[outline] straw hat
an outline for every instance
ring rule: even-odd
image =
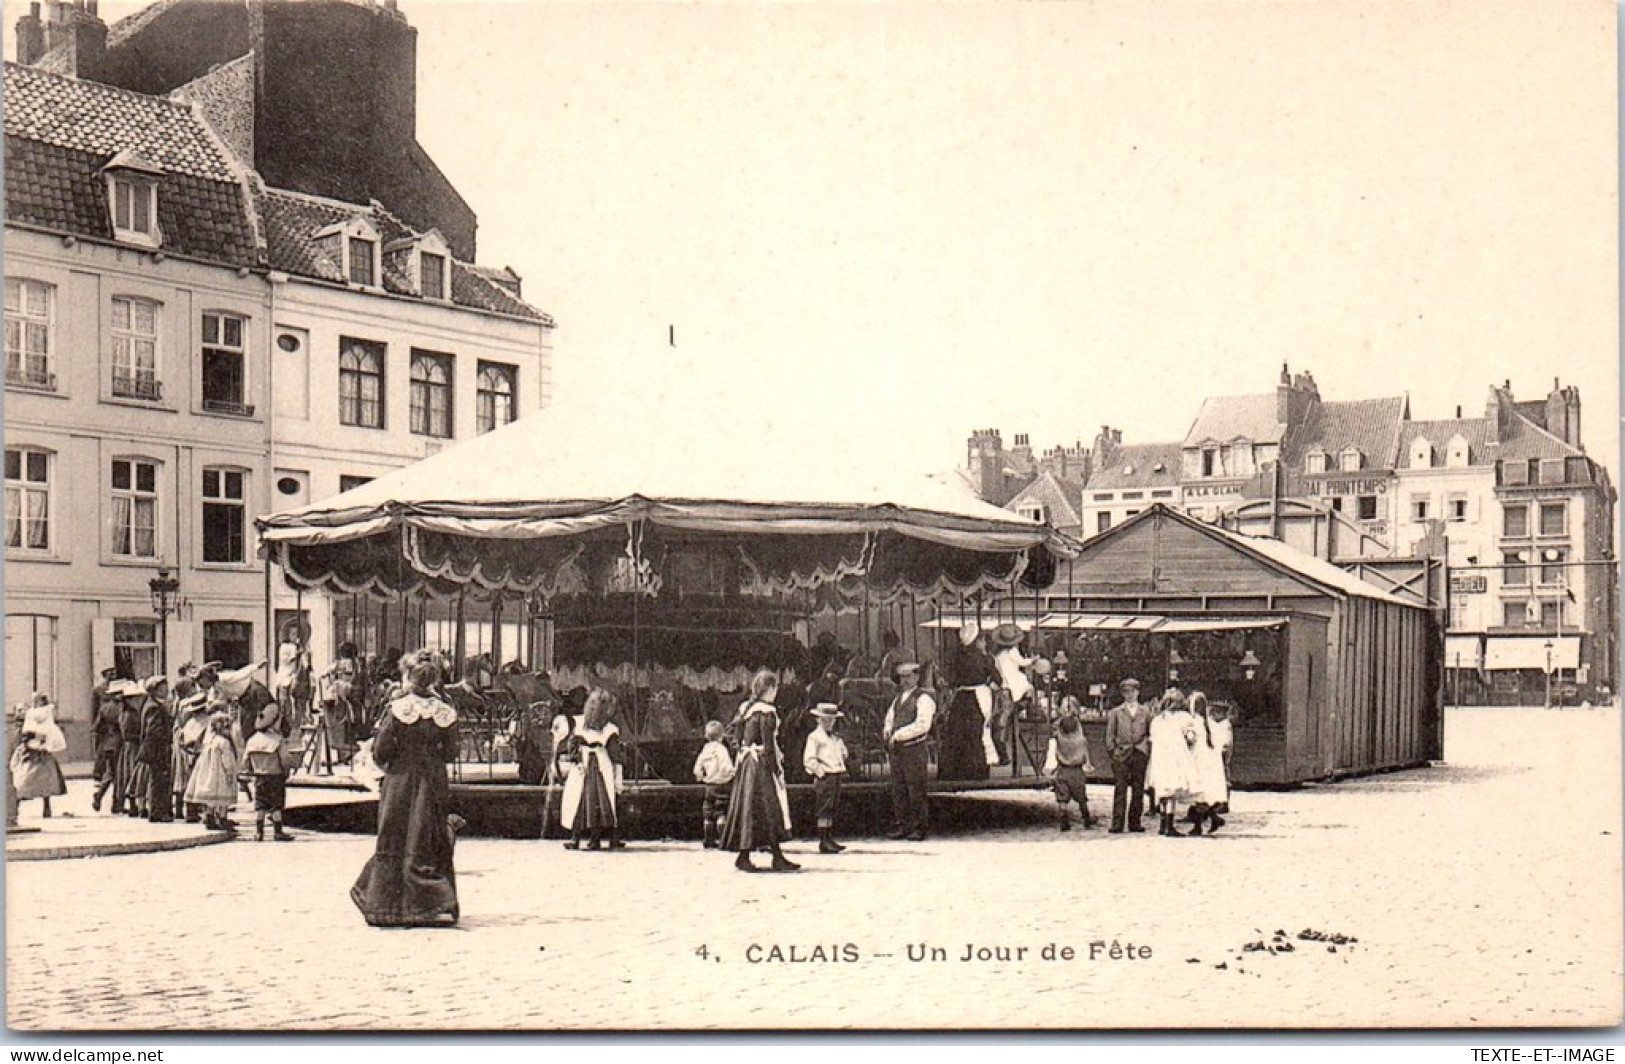
[[[835,703],[818,703],[811,711],[812,715],[820,718],[831,719],[844,717],[844,714]]]
[[[973,620],[964,622],[959,631],[959,640],[963,646],[970,646],[978,639],[981,633],[980,625]]]
[[[1017,647],[1022,640],[1023,634],[1020,628],[1012,623],[1003,623],[994,629],[991,635],[992,641],[1001,648]]]

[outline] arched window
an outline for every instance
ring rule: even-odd
[[[484,433],[513,421],[515,417],[516,367],[503,364],[480,362],[477,381],[477,432]]]
[[[424,351],[414,350],[412,354],[411,373],[411,431],[416,434],[446,438],[452,437],[452,386],[453,364],[452,356]]]
[[[384,344],[344,337],[341,341],[340,368],[340,419],[342,424],[374,428],[384,428]]]

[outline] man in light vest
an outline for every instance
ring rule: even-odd
[[[928,816],[926,790],[928,767],[927,741],[937,708],[933,695],[919,686],[919,664],[905,661],[897,666],[896,673],[900,689],[887,711],[882,734],[890,755],[893,804],[895,825],[887,838],[923,841],[926,837]]]

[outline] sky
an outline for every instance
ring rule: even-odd
[[[1617,471],[1618,441],[1618,266],[1615,10],[1611,2],[1224,2],[641,4],[400,0],[419,37],[419,139],[479,215],[480,260],[521,273],[527,298],[557,318],[554,402],[601,405],[607,431],[635,431],[640,410],[676,414],[702,431],[805,433],[924,472],[960,465],[971,429],[1029,433],[1036,448],[1088,440],[1107,423],[1129,442],[1182,439],[1205,396],[1271,392],[1283,362],[1312,373],[1327,400],[1409,394],[1415,418],[1482,415],[1490,384],[1508,379],[1520,400],[1545,396],[1555,376],[1582,389],[1586,446]],[[103,3],[110,20],[142,5]]]

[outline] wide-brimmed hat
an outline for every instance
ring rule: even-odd
[[[897,664],[893,670],[894,674],[898,676],[909,674],[917,674],[920,670],[920,663],[910,661],[906,661]]]
[[[811,715],[821,718],[828,718],[830,719],[844,717],[844,714],[835,703],[818,703],[811,711]]]
[[[1125,690],[1131,687],[1138,690],[1141,686],[1140,681],[1133,678],[1126,678],[1119,682],[1119,690]]]
[[[194,690],[193,692],[181,698],[177,704],[177,710],[188,713],[206,708],[207,702],[207,697],[205,693],[199,690]]]
[[[1018,646],[1023,638],[1023,632],[1018,626],[1012,623],[1003,623],[996,627],[991,634],[991,640],[997,645],[1005,648]]]
[[[160,675],[154,675],[148,677],[141,682],[142,691],[149,694],[157,688],[161,686],[168,686],[168,681],[167,677]]]
[[[311,627],[309,623],[301,618],[295,617],[286,620],[278,631],[282,642],[294,641],[289,639],[290,633],[297,637],[296,641],[302,644],[308,643],[311,635]]]
[[[145,694],[143,686],[135,681],[127,679],[113,681],[108,687],[108,693],[120,697],[137,697]]]
[[[962,645],[968,646],[974,643],[979,637],[981,633],[980,625],[974,621],[967,621],[960,627],[959,638]]]
[[[104,679],[110,680],[116,678],[118,674],[118,668],[115,666],[109,666],[100,670],[99,675]]]

